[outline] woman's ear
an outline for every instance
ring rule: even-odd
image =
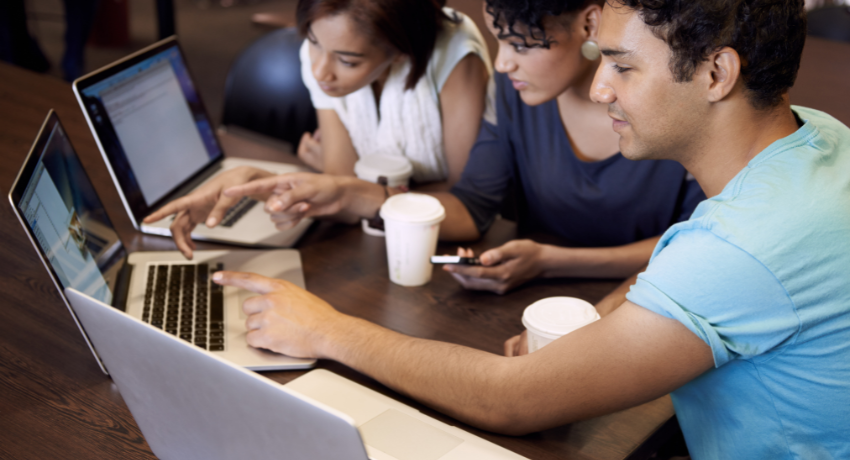
[[[394,65],[402,63],[409,58],[408,57],[408,56],[396,50],[393,50],[392,65]]]
[[[583,39],[596,41],[602,14],[602,6],[595,4],[591,4],[579,13],[576,19],[579,23],[580,28],[584,34]]]

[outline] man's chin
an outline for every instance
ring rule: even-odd
[[[620,152],[622,156],[630,160],[636,161],[643,160],[652,159],[652,155],[649,154],[646,150],[634,145],[634,143],[626,141],[621,134],[619,144]]]

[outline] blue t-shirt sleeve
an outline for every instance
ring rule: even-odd
[[[508,190],[510,182],[513,176],[513,164],[510,158],[509,146],[507,142],[499,138],[499,127],[483,120],[481,128],[477,139],[471,151],[460,180],[449,191],[462,202],[470,214],[480,233],[486,232],[492,224],[500,210],[501,204]]]
[[[703,229],[687,229],[679,231],[672,229],[673,236],[663,238],[646,271],[640,276],[627,295],[628,300],[646,309],[681,322],[711,347],[717,368],[734,359],[755,359],[794,340],[801,324],[793,303],[782,285],[762,263],[740,248]]]

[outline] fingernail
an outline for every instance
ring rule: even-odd
[[[301,213],[307,211],[308,207],[309,207],[308,204],[305,203],[301,205],[299,209]]]
[[[208,220],[207,218],[206,224],[208,227],[212,227],[215,226],[216,222],[216,219],[212,217],[211,216]]]
[[[222,273],[220,272],[215,272],[212,277],[213,280],[216,281],[221,281],[223,277]]]

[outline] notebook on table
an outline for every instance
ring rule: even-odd
[[[311,459],[435,460],[518,459],[522,457],[481,438],[441,422],[381,394],[325,370],[311,371],[283,386],[243,369],[120,312],[84,294],[68,288],[67,296],[83,327],[91,332],[91,338],[154,454],[163,459],[263,459],[278,458]]]
[[[79,160],[56,114],[50,111],[9,194],[11,206],[64,299],[63,289],[70,287],[90,295],[185,341],[206,349],[239,365],[258,370],[304,368],[312,366],[315,361],[298,359],[253,348],[247,345],[242,303],[249,294],[234,288],[221,288],[210,281],[210,273],[222,269],[248,271],[288,280],[303,287],[304,282],[299,252],[295,250],[239,250],[197,251],[193,261],[187,261],[178,251],[160,252],[128,252],[121,241]],[[97,354],[88,339],[87,330],[80,329],[96,358]]]
[[[170,37],[80,78],[73,83],[73,89],[128,214],[136,229],[146,233],[169,236],[171,217],[152,224],[144,224],[143,219],[165,204],[189,193],[222,171],[244,165],[255,167],[279,174],[301,170],[295,165],[238,158],[225,158],[221,147],[187,66],[176,37]],[[231,208],[221,223],[212,229],[200,224],[192,233],[192,239],[272,247],[288,247],[294,244],[312,222],[308,219],[285,231],[277,230],[264,211],[262,204],[246,197]]]

